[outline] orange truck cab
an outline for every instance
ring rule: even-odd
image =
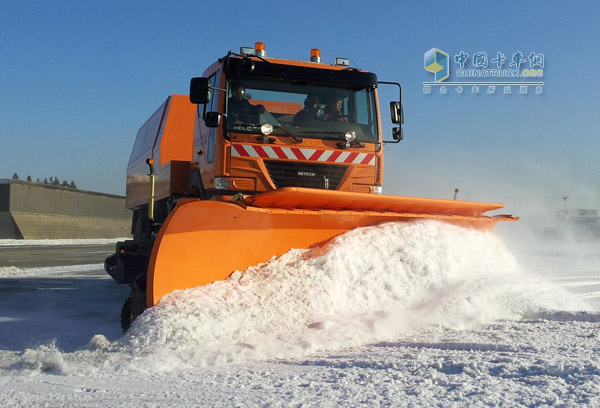
[[[289,186],[368,193],[381,193],[383,170],[383,159],[381,127],[377,94],[378,83],[375,74],[349,67],[346,60],[338,59],[336,66],[318,62],[318,50],[313,50],[313,61],[297,61],[269,58],[264,55],[264,46],[259,42],[255,49],[243,49],[240,54],[229,53],[207,69],[202,78],[193,78],[191,82],[190,101],[199,105],[194,128],[194,161],[198,163],[199,175],[197,183],[205,196],[242,193],[253,194]],[[392,103],[396,122],[400,121],[400,102]],[[401,133],[399,129],[394,132],[396,142],[400,140]]]

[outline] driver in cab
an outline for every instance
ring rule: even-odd
[[[232,87],[232,95],[228,101],[228,113],[227,117],[228,123],[236,125],[247,124],[257,125],[259,121],[260,114],[264,113],[265,109],[263,105],[252,105],[245,97],[245,86],[241,83],[235,83]]]
[[[292,124],[294,126],[301,126],[310,122],[313,122],[321,119],[323,115],[323,111],[319,107],[319,99],[318,95],[314,94],[309,94],[304,102],[304,108],[297,113],[294,117]]]

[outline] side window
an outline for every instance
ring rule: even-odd
[[[362,90],[356,93],[357,113],[357,123],[362,124],[369,124],[369,111],[368,100],[366,90]]]
[[[376,117],[374,105],[374,95],[371,89],[364,89],[355,93],[356,97],[356,107],[357,113],[356,122],[359,124],[364,126],[373,135],[377,135],[376,122]]]
[[[212,164],[214,160],[215,146],[216,128],[210,128],[209,131],[208,143],[207,156],[207,162]],[[207,107],[207,111],[218,111],[220,91],[213,91],[211,96],[211,100]],[[209,78],[210,84],[213,87],[218,87],[220,78],[220,71],[218,71]]]

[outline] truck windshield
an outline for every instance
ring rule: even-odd
[[[373,88],[361,88],[357,89],[323,86],[301,82],[285,82],[281,81],[249,79],[234,80],[229,83],[229,91],[227,105],[227,124],[229,132],[252,133],[260,133],[259,126],[267,122],[274,126],[273,135],[290,136],[297,138],[342,139],[345,132],[354,129],[357,141],[370,142],[378,142],[378,132],[374,92]]]

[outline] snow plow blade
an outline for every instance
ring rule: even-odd
[[[280,256],[292,248],[319,247],[334,237],[356,227],[369,226],[392,221],[409,221],[417,219],[436,219],[460,226],[480,230],[489,230],[499,221],[513,221],[519,219],[508,215],[486,216],[482,213],[502,208],[502,204],[379,195],[289,187],[245,197],[237,197],[237,201],[204,201],[196,199],[181,199],[165,221],[154,243],[148,270],[147,293],[147,307],[157,304],[163,296],[175,290],[187,289],[225,279],[232,273],[266,261],[275,256]]]

